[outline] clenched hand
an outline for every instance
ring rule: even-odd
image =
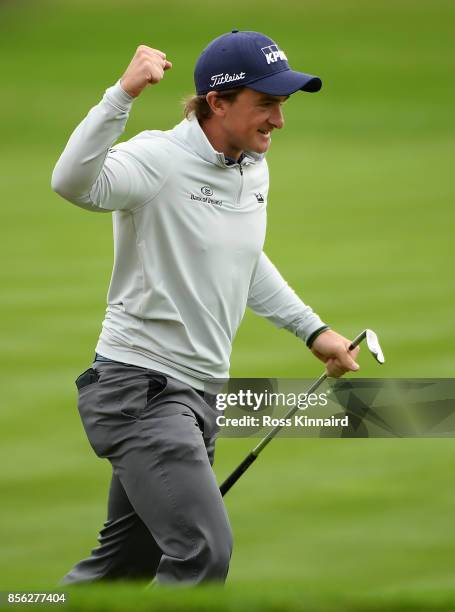
[[[133,97],[137,97],[147,86],[159,83],[163,79],[165,71],[172,68],[172,63],[166,59],[166,54],[159,50],[144,45],[140,45],[137,49],[127,69],[121,78],[120,83],[122,87],[127,93]]]

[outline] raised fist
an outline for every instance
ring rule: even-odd
[[[160,50],[154,49],[144,45],[140,45],[137,49],[127,69],[121,78],[120,82],[123,89],[131,96],[136,97],[141,93],[144,88],[150,85],[159,83],[163,78],[165,70],[172,68],[172,63],[166,59],[166,54]]]

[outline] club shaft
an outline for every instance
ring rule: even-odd
[[[257,444],[245,458],[220,486],[220,491],[223,497],[256,459],[262,451],[277,434],[282,429],[283,425],[277,425]],[[314,392],[327,378],[327,374],[325,371],[305,392],[307,396]],[[357,335],[349,346],[350,351],[360,344],[366,337],[366,329]],[[295,414],[299,408],[297,404],[291,408],[286,414],[284,419],[289,418]]]
[[[258,456],[260,453],[276,435],[283,427],[285,425],[277,425],[265,436],[251,452],[255,455]],[[308,396],[316,390],[324,381],[327,377],[327,373],[324,372],[305,392],[305,395]],[[299,406],[296,404],[287,412],[283,418],[285,423],[285,420],[291,417],[299,410]]]
[[[256,459],[262,451],[277,434],[282,429],[283,425],[278,425],[273,428],[245,458],[220,486],[220,491],[223,497]],[[307,396],[314,392],[322,383],[327,378],[327,374],[324,372],[305,392]],[[286,414],[284,419],[291,418],[299,409],[298,405],[291,408]]]
[[[349,351],[353,350],[356,347],[365,339],[367,334],[367,330],[363,330],[358,336],[356,336],[352,342],[349,347]]]

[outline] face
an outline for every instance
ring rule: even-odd
[[[232,151],[234,159],[238,157],[242,151],[248,150],[258,153],[265,153],[270,145],[271,134],[274,129],[281,129],[284,124],[284,118],[282,112],[282,106],[289,96],[272,96],[245,87],[233,102],[221,100],[222,112],[218,114],[219,126],[224,137],[226,147],[225,151],[228,156],[228,151]]]

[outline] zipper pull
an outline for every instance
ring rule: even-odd
[[[243,177],[243,171],[242,166],[240,163],[239,166],[240,173]]]

